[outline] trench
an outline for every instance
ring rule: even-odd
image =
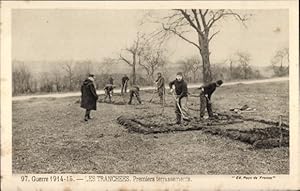
[[[245,120],[241,117],[220,114],[217,119],[209,120],[200,120],[195,118],[191,120],[191,122],[180,125],[169,123],[170,119],[168,117],[155,115],[147,115],[142,117],[136,116],[120,116],[117,118],[117,122],[124,127],[131,133],[150,134],[163,133],[167,133],[175,131],[194,131],[199,130],[205,133],[216,136],[220,136],[228,138],[232,140],[239,141],[250,145],[256,149],[269,149],[277,147],[289,147],[289,129],[287,124],[282,124],[281,128],[277,127],[276,122],[262,120],[250,119]],[[269,127],[261,128],[255,128],[243,130],[237,129],[223,128],[227,125],[232,124],[243,123],[246,121],[252,121],[256,123],[260,123],[267,124]]]

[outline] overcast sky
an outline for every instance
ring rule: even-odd
[[[134,39],[138,30],[144,30],[147,28],[138,27],[141,19],[145,13],[143,10],[14,10],[12,20],[12,51],[13,59],[29,61],[32,60],[38,61],[39,60],[51,61],[55,60],[84,59],[96,60],[100,61],[105,57],[116,57],[122,48],[129,46]],[[228,19],[221,24],[221,32],[215,37],[210,46],[211,56],[212,62],[218,62],[227,58],[238,50],[250,52],[252,59],[252,64],[265,66],[270,64],[270,60],[277,49],[288,47],[289,36],[288,31],[289,26],[287,10],[252,10],[253,15],[247,24],[247,29],[233,19]],[[198,54],[197,50],[191,45],[177,38],[172,38],[168,45],[168,49],[171,55],[169,60],[174,61],[193,55]]]

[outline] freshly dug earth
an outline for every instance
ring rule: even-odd
[[[234,129],[228,129],[217,126],[224,126],[230,124],[238,123],[242,123],[242,120],[234,120],[231,118],[223,116],[224,117],[212,120],[198,120],[192,119],[190,123],[186,123],[183,125],[179,125],[172,123],[167,123],[168,119],[167,117],[154,115],[144,115],[141,117],[135,115],[130,118],[123,116],[118,117],[117,121],[127,129],[131,132],[135,132],[145,134],[163,133],[175,131],[180,131],[201,130],[205,132],[214,135],[218,135],[228,137],[232,139],[241,141],[252,145],[256,148],[271,148],[283,146],[289,146],[289,131],[286,129],[281,129],[277,127],[272,127],[257,129],[242,130]]]
[[[163,133],[173,131],[180,131],[197,130],[201,130],[201,129],[213,126],[231,124],[244,122],[240,120],[231,120],[227,119],[202,121],[195,118],[193,119],[189,122],[183,122],[182,126],[174,123],[170,123],[171,119],[168,117],[161,115],[147,115],[143,114],[143,116],[137,116],[137,115],[129,117],[123,116],[118,117],[117,119],[118,123],[122,125],[131,132],[136,132],[144,134],[159,133]]]
[[[121,116],[131,117],[137,115],[145,118],[138,119],[143,123],[147,122],[145,116],[157,115],[161,119],[167,119],[163,123],[175,123],[174,102],[170,94],[166,96],[166,103],[168,107],[163,108],[157,104],[149,103],[151,93],[140,92],[144,105],[139,105],[135,102],[131,105],[121,105],[98,103],[98,111],[92,111],[93,119],[87,122],[83,122],[84,110],[79,107],[78,97],[60,98],[42,98],[13,102],[12,149],[12,165],[13,173],[61,173],[132,174],[211,174],[215,175],[226,174],[289,174],[289,147],[276,147],[272,149],[252,149],[254,144],[234,140],[228,136],[221,135],[217,136],[203,130],[185,131],[173,131],[166,133],[147,134],[131,133],[117,122],[117,118]],[[289,115],[288,111],[288,82],[278,82],[273,83],[246,85],[226,86],[217,89],[212,98],[214,111],[221,112],[227,111],[231,108],[240,107],[246,104],[252,108],[256,108],[256,112],[240,114],[245,118],[251,118],[269,121],[278,122],[278,116],[283,114],[283,123],[288,124]],[[219,128],[223,131],[234,133],[275,127],[275,125],[250,121],[217,126],[211,126],[207,129]],[[199,98],[189,97],[189,106],[198,109],[199,103]],[[113,101],[123,101],[121,96],[113,95]],[[196,111],[191,111],[191,115],[197,119],[200,114]],[[155,96],[153,103],[159,102],[159,98]],[[199,90],[188,90],[192,93],[197,93]],[[127,93],[125,100],[127,103],[128,97]]]

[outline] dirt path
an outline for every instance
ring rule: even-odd
[[[41,95],[32,95],[20,96],[16,96],[11,99],[14,101],[25,100],[33,98],[60,98],[69,97],[80,96],[80,92],[72,92],[68,93],[56,93]],[[259,80],[252,80],[233,82],[229,82],[224,84],[223,86],[226,86],[240,84],[249,84],[262,83],[271,82],[286,81],[290,79],[288,77],[284,77],[282,78],[275,78]],[[187,87],[192,88],[200,87],[203,84],[191,84]],[[148,87],[144,87],[140,89],[142,90],[152,90],[155,88],[152,86]],[[98,90],[97,93],[101,95],[102,94],[104,94],[104,91],[102,90]],[[114,91],[115,93],[119,93],[122,91],[119,89],[115,89]]]

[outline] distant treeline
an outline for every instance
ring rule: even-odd
[[[118,67],[115,64],[113,59],[106,59],[102,62],[82,61],[63,61],[56,63],[52,69],[45,68],[46,72],[34,73],[30,67],[30,63],[25,63],[21,61],[13,60],[13,73],[12,77],[13,87],[13,95],[58,92],[66,92],[79,91],[82,83],[86,78],[89,73],[95,74],[96,78],[95,83],[97,89],[103,89],[105,85],[110,77],[114,78],[114,83],[117,87],[121,87],[121,79],[125,73],[132,79],[132,75],[129,71],[122,73],[119,71],[112,69]],[[221,79],[227,81],[250,79],[257,79],[266,77],[261,70],[256,69],[249,64],[249,55],[240,55],[239,59],[231,60],[227,60],[226,62],[211,65],[213,80]],[[175,76],[176,72],[180,71],[184,74],[184,79],[189,83],[202,83],[203,76],[202,73],[201,60],[194,56],[174,63],[166,63],[155,70],[155,75],[158,71],[162,72],[165,78],[166,82],[170,81]],[[288,75],[288,66],[281,63],[282,54],[279,54],[274,57],[270,66],[265,68],[274,74],[272,76],[276,77]],[[154,85],[155,76],[149,76],[146,71],[143,71],[143,67],[140,67],[136,73],[136,83],[141,86],[149,86]],[[132,81],[128,83],[131,85]]]

